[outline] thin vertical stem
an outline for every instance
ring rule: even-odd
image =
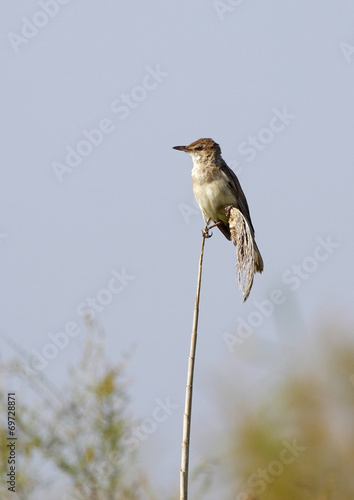
[[[193,383],[194,370],[197,336],[197,332],[199,312],[199,306],[202,271],[202,266],[206,234],[203,233],[199,264],[197,290],[194,310],[193,323],[193,327],[191,337],[191,342],[188,366],[185,403],[185,409],[183,423],[183,430],[182,453],[180,477],[180,500],[188,500],[188,482],[189,460],[190,438],[191,418]]]

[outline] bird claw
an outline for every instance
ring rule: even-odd
[[[213,232],[209,232],[209,229],[207,225],[206,228],[202,229],[202,233],[203,237],[207,238],[211,238],[213,234]]]

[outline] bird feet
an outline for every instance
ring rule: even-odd
[[[209,234],[209,229],[211,229],[207,226],[201,231],[204,238],[211,238],[213,234],[211,231]]]
[[[218,221],[218,222],[212,225],[213,226],[208,226],[208,229],[211,229],[220,225],[224,223],[222,221]]]
[[[211,226],[208,225],[208,223],[204,229],[202,229],[202,235],[206,238],[210,238],[213,234],[211,231],[209,234],[210,229],[211,229],[218,226],[224,223],[221,221],[219,221]]]

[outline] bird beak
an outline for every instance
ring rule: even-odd
[[[187,146],[177,146],[173,147],[173,149],[182,151],[187,152],[188,152],[188,150]]]

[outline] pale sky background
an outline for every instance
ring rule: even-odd
[[[48,336],[62,331],[67,323],[75,321],[82,331],[46,365],[43,373],[59,387],[67,378],[67,367],[78,361],[84,338],[84,324],[76,309],[91,296],[108,301],[95,316],[105,330],[109,359],[120,362],[123,353],[136,344],[136,351],[127,367],[127,377],[132,381],[130,410],[137,419],[151,417],[158,398],[180,406],[140,447],[142,461],[156,487],[178,487],[185,384],[203,219],[193,203],[190,157],[171,148],[208,136],[220,144],[225,161],[236,170],[249,203],[257,241],[265,262],[265,273],[256,276],[249,300],[243,305],[235,274],[236,251],[217,229],[206,243],[201,302],[192,428],[192,467],[203,457],[211,455],[222,421],[216,402],[225,389],[230,399],[242,392],[252,400],[288,369],[298,370],[311,349],[315,332],[329,321],[353,325],[353,295],[354,71],[354,5],[350,0],[240,1],[233,7],[226,1],[165,1],[73,0],[60,6],[53,17],[46,17],[39,1],[19,0],[1,5],[1,133],[3,165],[0,200],[1,324],[1,357],[5,362],[15,354],[4,338],[11,337],[29,352],[41,352],[52,342]],[[60,183],[52,163],[66,164],[67,147],[75,149],[84,138],[82,131],[95,129],[105,127],[103,139],[71,172],[63,172]],[[223,334],[234,334],[241,322],[255,323],[252,333],[230,353]],[[130,277],[122,291],[109,299],[103,290],[109,286],[113,269]],[[258,303],[269,299],[276,288],[285,301],[266,317],[256,313]],[[275,133],[261,130],[282,123],[272,118],[285,109],[292,119]],[[246,154],[247,142],[258,135],[262,147]],[[332,248],[318,250],[319,241],[332,241]],[[294,280],[294,266],[301,266],[302,279]],[[43,25],[32,32],[26,19]],[[118,108],[128,94],[131,108]],[[8,380],[9,388],[21,389],[18,381]]]

